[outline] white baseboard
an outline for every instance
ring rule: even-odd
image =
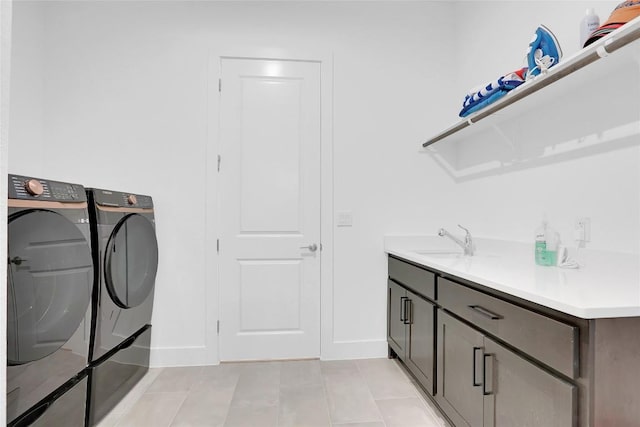
[[[150,364],[151,368],[171,367],[194,366],[217,365],[221,362],[218,359],[209,357],[206,347],[202,346],[195,346],[193,347],[155,347],[151,349]],[[369,340],[335,341],[328,345],[324,345],[322,349],[320,359],[323,360],[345,360],[388,357],[388,345],[385,339],[380,340]]]
[[[364,340],[342,341],[335,341],[327,345],[323,345],[321,352],[321,360],[343,360],[356,359],[379,358],[388,356],[388,346],[385,338],[380,340]]]
[[[219,360],[208,356],[206,347],[201,346],[195,347],[156,347],[151,349],[150,362],[150,367],[154,368],[165,367],[200,366],[211,365],[215,365],[219,364]]]

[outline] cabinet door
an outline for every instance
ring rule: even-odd
[[[577,425],[577,387],[536,366],[508,349],[490,339],[485,337],[485,353],[483,363],[487,381],[483,389],[485,396],[485,426],[496,427],[529,426],[564,427]]]
[[[457,427],[472,426],[483,426],[482,362],[483,342],[483,335],[470,327],[438,309],[437,334],[438,345],[437,358],[437,390],[436,399],[441,407]]]
[[[407,336],[406,333],[406,324],[408,321],[405,316],[406,306],[406,290],[391,280],[388,280],[388,343],[398,356],[404,359],[406,351]]]
[[[434,358],[435,346],[434,340],[435,332],[435,315],[436,311],[435,307],[432,303],[407,290],[408,304],[409,332],[407,364],[410,369],[419,380],[425,389],[432,395],[434,394],[434,384],[435,356]]]

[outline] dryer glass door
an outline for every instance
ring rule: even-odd
[[[116,304],[123,308],[131,308],[140,305],[153,292],[158,262],[158,248],[154,226],[150,220],[139,214],[134,213],[126,216],[117,224],[108,240],[104,261],[106,286],[111,297]]]
[[[18,365],[34,361],[52,354],[67,342],[78,328],[84,317],[88,308],[93,280],[93,266],[89,243],[78,227],[67,218],[53,211],[33,210],[10,216],[8,226],[7,307],[7,361],[9,365]]]

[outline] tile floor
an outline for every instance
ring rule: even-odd
[[[322,361],[316,360],[242,363],[227,363],[216,366],[152,369],[117,407],[100,423],[98,427],[225,426],[248,426],[252,427],[283,426],[300,427],[331,426],[358,427],[444,427],[445,423],[398,361],[386,359],[367,359],[343,361]]]

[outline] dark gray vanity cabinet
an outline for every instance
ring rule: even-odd
[[[484,402],[484,426],[509,427],[516,425],[557,427],[577,425],[577,386],[566,381],[522,357],[488,337],[484,338],[483,362],[485,371]]]
[[[638,427],[640,418],[640,399],[637,392],[640,381],[640,317],[583,319],[471,281],[390,255],[388,261],[388,342],[391,356],[397,355],[429,394],[449,423],[455,427],[477,426],[502,427],[594,427],[605,426]]]
[[[436,399],[442,409],[456,426],[481,426],[490,427],[535,426],[555,427],[576,425],[577,387],[526,359],[481,332],[442,311],[438,313],[438,364],[437,373],[439,392]]]
[[[579,367],[579,327],[536,312],[439,276],[438,283],[440,309],[437,322],[437,376],[439,393],[436,397],[437,402],[456,426],[510,427],[517,425],[522,426],[569,427],[577,425],[577,385],[569,380],[577,379]]]
[[[426,299],[407,290],[409,301],[410,312],[409,337],[409,345],[408,352],[406,356],[406,362],[412,372],[419,380],[423,384],[425,389],[432,395],[435,393],[435,380],[434,376],[435,368],[435,326],[436,306]]]
[[[435,321],[436,305],[429,297],[435,300],[435,274],[413,265],[390,257],[389,263],[388,298],[388,317],[387,338],[390,349],[403,361],[420,382],[425,390],[433,395],[435,391],[434,387],[435,357]]]
[[[403,357],[406,353],[407,341],[407,322],[405,315],[407,309],[406,305],[407,295],[406,289],[391,280],[388,280],[388,317],[387,315],[388,323],[387,334],[388,344],[396,354]]]
[[[436,400],[442,409],[456,426],[483,426],[483,416],[482,369],[477,369],[482,363],[483,334],[442,312],[439,312],[437,334],[437,370],[438,392]]]

